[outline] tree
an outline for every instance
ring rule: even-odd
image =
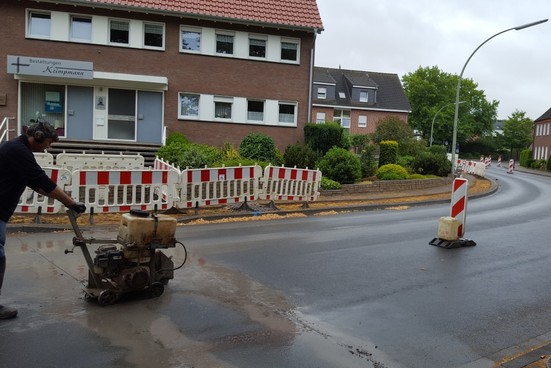
[[[417,141],[412,129],[402,120],[396,117],[390,116],[382,119],[377,126],[373,135],[373,142],[378,144],[382,141],[394,141],[398,142],[398,153],[400,156],[409,155],[415,155],[419,152],[420,148],[424,149],[426,147],[425,143]]]
[[[419,67],[415,72],[404,75],[402,81],[405,92],[412,107],[408,122],[413,129],[418,130],[427,141],[430,139],[431,127],[434,119],[433,138],[435,143],[440,144],[452,141],[455,97],[458,79],[458,75],[443,72],[435,65],[434,67]],[[484,91],[477,89],[478,85],[471,79],[462,79],[462,85],[460,91],[460,101],[466,101],[459,105],[459,111],[457,133],[457,141],[460,145],[473,139],[491,134],[497,114],[498,101],[489,102],[486,98]]]
[[[532,136],[533,122],[530,118],[526,117],[526,113],[523,111],[516,110],[503,122],[503,141],[506,147],[510,149],[512,157],[517,157],[520,150],[525,148],[532,142]],[[517,155],[513,156],[513,150],[517,148]]]

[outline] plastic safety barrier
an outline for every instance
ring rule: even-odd
[[[34,155],[37,162],[41,167],[54,167],[54,158],[52,154],[45,152],[34,152]]]
[[[174,204],[179,208],[186,208],[244,202],[258,199],[259,186],[259,182],[262,175],[262,168],[257,165],[252,166],[194,169],[187,169],[182,172],[181,176],[180,201]]]
[[[321,171],[317,170],[290,168],[283,167],[267,166],[264,171],[264,174],[260,196],[260,199],[271,200],[308,201],[314,201],[320,196],[319,189],[322,175]]]
[[[73,196],[86,204],[89,209],[94,209],[95,212],[126,212],[132,209],[137,209],[149,211],[156,209],[165,210],[173,207],[175,194],[171,190],[176,187],[179,177],[176,172],[155,170],[134,170],[130,171],[110,170],[84,170],[72,172],[72,190]]]
[[[485,176],[486,166],[485,162],[480,162],[457,159],[457,168],[461,168],[462,171],[469,174],[473,174],[478,176],[483,177]]]
[[[53,213],[59,213],[64,207],[61,202],[51,199],[36,192],[27,186],[19,200],[19,202],[15,212],[18,213]],[[45,173],[61,188],[67,191],[71,183],[71,172],[65,169],[43,167]]]
[[[89,154],[84,153],[80,154],[74,153],[67,153],[59,153],[56,157],[56,166],[67,168],[72,171],[86,169],[95,169],[108,170],[112,169],[125,170],[139,170],[144,169],[144,157],[137,154],[128,155],[118,154]]]

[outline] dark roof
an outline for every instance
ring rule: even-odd
[[[376,109],[386,110],[411,111],[411,106],[406,96],[400,80],[397,74],[363,71],[315,67],[314,72],[314,83],[330,83],[329,80],[332,79],[336,87],[336,100],[318,100],[314,97],[313,103],[321,105],[334,105]],[[366,87],[376,89],[377,93],[376,101],[364,103],[350,100],[353,87]],[[339,92],[345,92],[346,98],[339,98]]]
[[[315,30],[319,31],[323,30],[323,26],[316,0],[190,0],[54,0],[44,0],[51,3],[90,6],[100,6],[121,9],[131,9],[137,11],[142,11],[175,14],[174,15],[217,20],[236,20],[248,23],[255,23],[270,26],[281,26],[293,28]]]
[[[551,108],[550,108],[542,115],[533,122],[537,122],[539,121],[551,119]]]

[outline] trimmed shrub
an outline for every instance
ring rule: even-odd
[[[262,161],[267,161],[278,165],[277,154],[277,149],[272,138],[262,133],[249,133],[241,142],[239,148],[239,152],[242,157]]]
[[[350,184],[361,178],[361,167],[360,160],[350,152],[348,150],[341,148],[335,147],[330,149],[320,161],[318,165],[324,176],[343,184]]]
[[[532,162],[530,167],[534,169],[541,170],[547,167],[547,161],[544,159],[537,159],[539,160],[535,160]]]
[[[312,149],[321,155],[325,155],[332,147],[349,148],[349,140],[348,135],[343,127],[338,123],[328,122],[324,124],[314,124],[310,123],[305,125],[304,129],[305,137],[305,143],[309,145]]]
[[[409,176],[407,170],[403,167],[399,165],[395,164],[387,164],[378,168],[376,175],[378,179],[383,180],[406,180]]]
[[[396,164],[398,157],[398,142],[394,141],[381,141],[379,144],[380,148],[379,167],[383,166],[387,164]]]
[[[362,151],[360,157],[362,176],[364,178],[370,177],[375,175],[378,166],[377,161],[375,157],[376,147],[375,145],[367,145]]]
[[[222,151],[212,146],[197,144],[186,144],[176,141],[169,145],[162,146],[157,153],[158,156],[164,160],[169,162],[174,165],[183,169],[187,167],[192,168],[201,168],[206,165],[212,167],[216,161],[222,160],[223,155]]]
[[[430,175],[430,174],[442,177],[447,176],[451,171],[452,166],[446,155],[440,154],[436,154],[429,152],[424,152],[416,157],[415,159],[411,164],[411,168],[413,172],[418,173],[424,175]]]
[[[285,166],[290,167],[307,168],[314,169],[319,158],[318,154],[308,145],[299,143],[297,143],[292,145],[288,145],[283,155]]]
[[[321,189],[330,190],[337,190],[342,188],[342,185],[339,183],[335,181],[322,176],[322,181],[321,179],[320,187]]]
[[[188,139],[182,133],[178,132],[173,132],[168,135],[165,145],[180,144],[188,144],[190,143]]]
[[[521,166],[526,167],[530,167],[532,162],[533,162],[532,155],[532,150],[528,149],[524,149],[526,150],[522,150],[520,154],[520,158],[519,162]]]

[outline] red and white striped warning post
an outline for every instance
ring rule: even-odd
[[[452,192],[451,205],[450,216],[458,220],[459,220],[460,224],[458,230],[458,235],[460,238],[463,237],[465,230],[466,213],[467,203],[467,198],[468,180],[463,178],[456,178],[453,183]]]
[[[514,164],[514,159],[510,159],[509,161],[509,165],[507,173],[512,174],[513,174]]]
[[[497,167],[501,167],[501,162],[502,158],[500,154],[498,157],[498,160]]]

